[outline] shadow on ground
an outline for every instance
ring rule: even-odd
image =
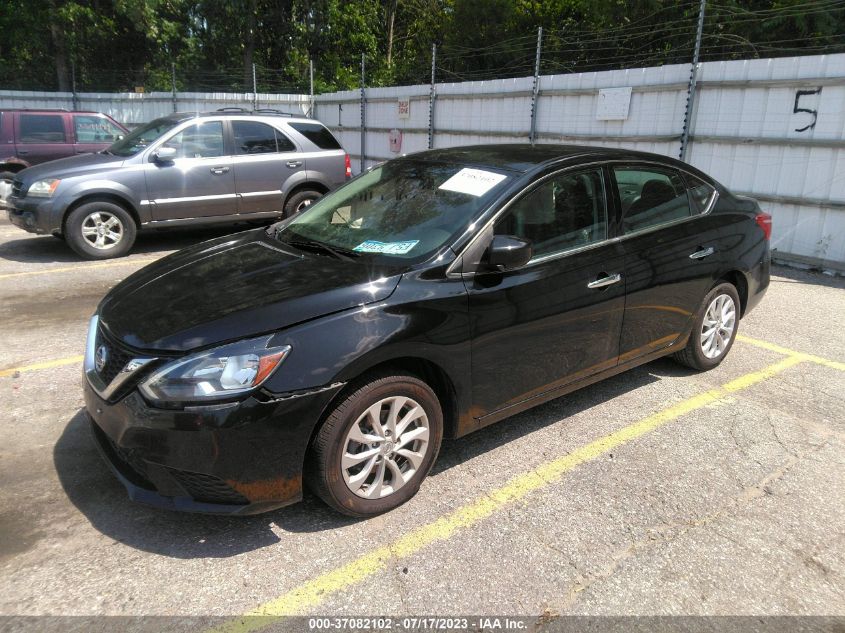
[[[228,225],[206,228],[173,228],[166,231],[150,230],[140,232],[129,255],[140,255],[157,254],[177,250],[221,236],[250,229],[256,227],[242,223],[237,225]],[[40,236],[30,235],[21,231],[21,238],[6,241],[0,245],[0,259],[25,263],[72,263],[84,261],[61,239],[51,236]]]
[[[153,509],[129,501],[124,490],[103,462],[93,443],[85,410],[80,410],[70,420],[54,449],[54,463],[60,481],[70,500],[95,528],[108,537],[134,548],[174,558],[211,558],[228,557],[259,549],[280,542],[276,532],[317,532],[342,527],[358,521],[337,514],[308,492],[301,503],[257,516],[229,517],[189,514]],[[667,376],[689,373],[669,361],[661,360],[612,378],[498,423],[463,438],[445,442],[432,472],[433,477],[442,476],[454,466],[552,424],[566,424],[566,417],[577,414]],[[506,478],[520,473],[502,473]]]

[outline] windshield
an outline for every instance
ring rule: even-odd
[[[168,118],[157,119],[145,125],[134,130],[124,138],[111,145],[105,152],[118,156],[125,157],[133,156],[142,150],[166,132],[177,125],[180,121]]]
[[[279,230],[277,239],[295,246],[310,242],[317,242],[347,256],[369,255],[388,258],[394,263],[411,263],[424,260],[460,234],[512,179],[511,174],[479,168],[468,168],[462,165],[400,159],[375,168],[320,200]]]

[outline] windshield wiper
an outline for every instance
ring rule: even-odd
[[[314,240],[293,240],[286,243],[296,247],[310,249],[316,251],[321,251],[341,260],[352,261],[354,257],[359,257],[360,253],[351,250],[332,247],[324,243]]]

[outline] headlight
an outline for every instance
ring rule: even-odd
[[[34,182],[29,188],[27,192],[27,196],[40,197],[51,197],[62,180],[58,179],[46,179]]]
[[[223,346],[168,363],[139,385],[142,393],[150,399],[160,401],[189,401],[222,399],[250,391],[265,381],[283,361],[291,350],[290,346],[267,347],[273,335]]]

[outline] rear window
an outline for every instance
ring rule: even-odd
[[[288,125],[304,136],[318,147],[325,150],[335,150],[342,149],[341,146],[328,129],[319,123],[291,123]]]
[[[25,143],[65,143],[66,140],[63,117],[61,115],[20,114],[20,142]]]

